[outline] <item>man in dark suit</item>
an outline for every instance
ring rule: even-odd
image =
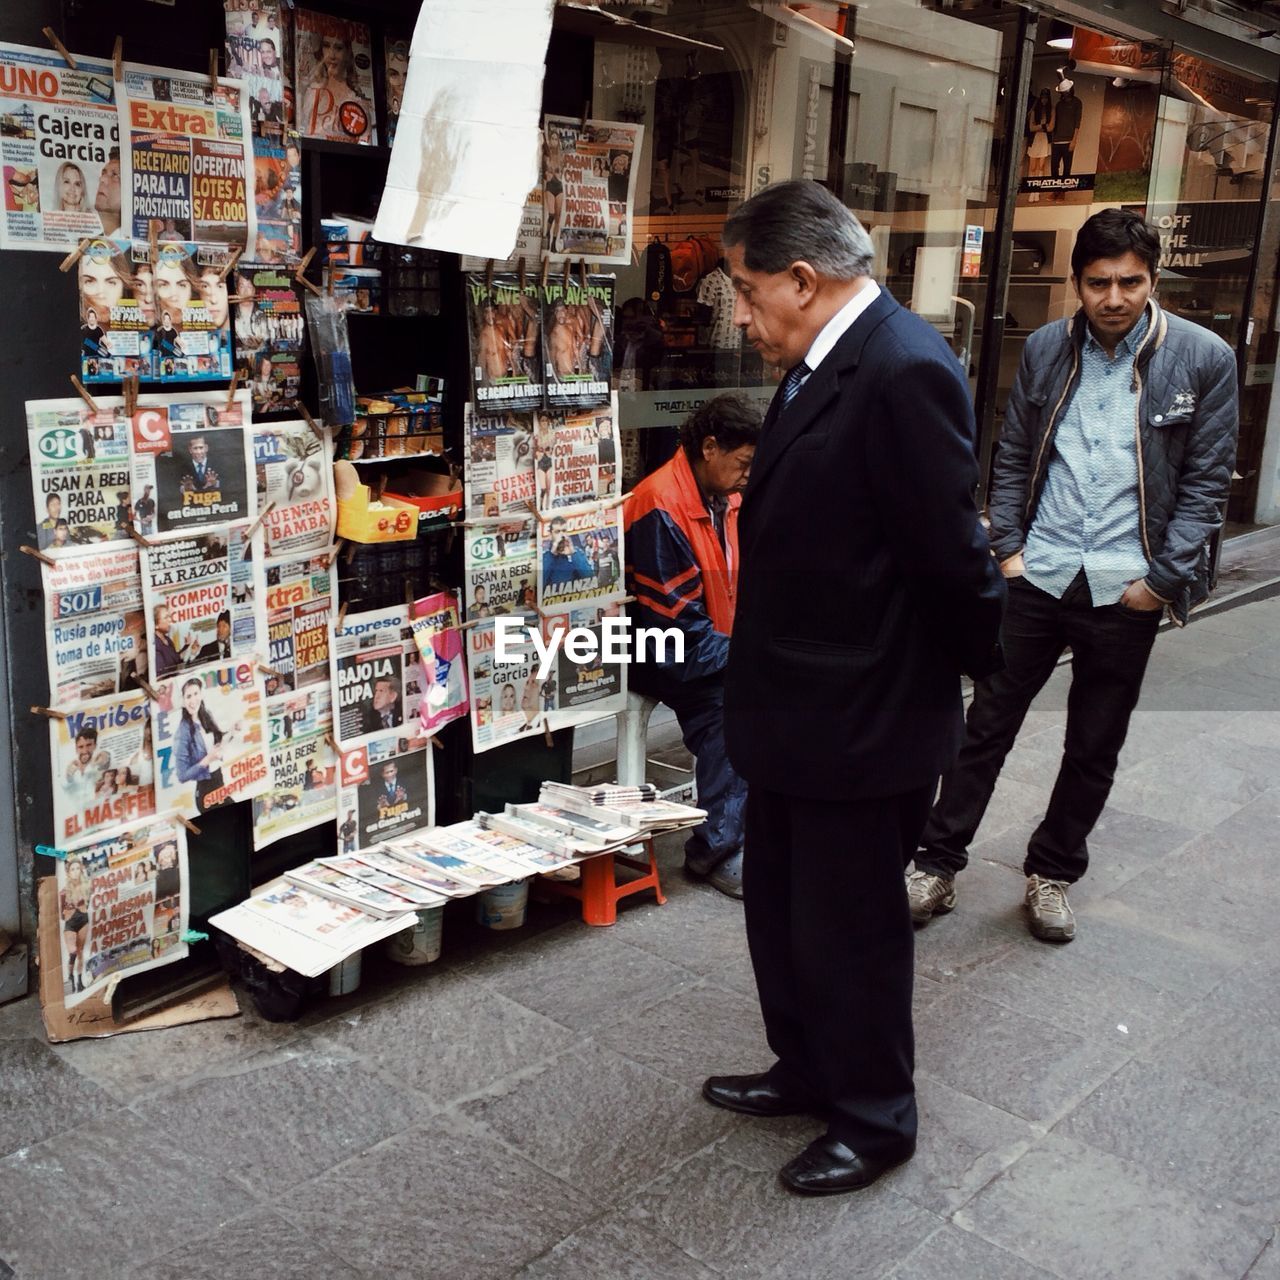
[[[198,662],[205,662],[230,659],[232,652],[232,622],[230,610],[222,610],[216,620],[216,636],[214,640],[203,645],[198,654]]]
[[[709,1078],[703,1092],[712,1103],[756,1116],[810,1112],[827,1122],[827,1132],[781,1170],[784,1183],[798,1193],[825,1194],[862,1188],[915,1153],[912,1010],[913,938],[903,876],[942,773],[954,760],[963,734],[960,673],[983,674],[998,662],[997,641],[1004,588],[976,510],[975,424],[964,376],[941,336],[875,285],[871,239],[850,212],[818,183],[798,180],[765,189],[729,217],[722,234],[737,299],[734,319],[766,362],[789,370],[769,410],[740,515],[741,572],[725,685],[725,738],[730,761],[748,784],[744,868],[746,928],[768,1040],[777,1060],[764,1074]]]

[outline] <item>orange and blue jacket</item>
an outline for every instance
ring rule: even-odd
[[[742,500],[735,494],[729,497],[724,523],[725,544],[723,548],[683,448],[678,448],[673,458],[639,484],[624,508],[628,590],[635,600],[631,615],[636,626],[666,628],[677,625],[685,634],[684,664],[648,662],[665,677],[688,681],[717,674],[725,667],[735,608],[738,566],[738,511]]]

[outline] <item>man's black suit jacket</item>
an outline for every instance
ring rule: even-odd
[[[955,357],[935,330],[883,292],[846,332],[782,413],[774,397],[741,509],[739,593],[725,683],[725,733],[729,758],[745,780],[784,795],[839,801],[894,795],[930,784],[953,763],[963,736],[960,672],[982,677],[998,666],[998,633],[1005,591],[975,506],[975,424],[967,387]]]

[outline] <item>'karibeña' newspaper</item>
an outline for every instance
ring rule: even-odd
[[[432,755],[425,737],[408,738],[392,733],[340,753],[338,816],[339,851],[345,855],[379,845],[385,841],[429,827],[434,824],[434,781]]]
[[[104,696],[139,689],[138,677],[148,678],[147,646],[137,548],[107,548],[59,558],[54,566],[42,565],[50,699],[53,707],[62,707]]]
[[[327,693],[330,687],[330,617],[333,610],[334,572],[330,564],[330,551],[317,554],[303,553],[269,561],[266,565],[266,612],[268,643],[267,664],[272,670],[267,675],[266,690],[269,696],[322,683]]]
[[[333,499],[331,449],[327,439],[317,436],[305,421],[258,423],[253,429],[253,448],[259,510],[274,503],[263,522],[268,557],[277,557],[328,548],[332,541],[335,508]]]
[[[188,867],[185,831],[169,817],[120,827],[72,850],[56,865],[64,1004],[71,1008],[104,989],[113,978],[146,971],[187,956],[184,936],[188,919]]]
[[[280,839],[336,818],[337,760],[329,744],[332,728],[331,704],[328,684],[317,684],[297,693],[286,694],[268,700],[265,709],[269,739],[268,786],[253,802],[254,846],[257,851]]]

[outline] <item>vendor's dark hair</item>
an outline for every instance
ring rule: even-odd
[[[680,430],[680,441],[690,462],[701,459],[703,440],[712,436],[722,450],[731,451],[746,445],[756,446],[759,441],[762,419],[758,409],[742,397],[726,393],[705,402],[687,418]]]
[[[1071,263],[1073,276],[1080,277],[1088,264],[1097,260],[1120,257],[1131,250],[1141,259],[1154,279],[1158,270],[1160,255],[1160,244],[1157,232],[1137,212],[1109,207],[1090,217],[1081,227],[1072,250]]]

